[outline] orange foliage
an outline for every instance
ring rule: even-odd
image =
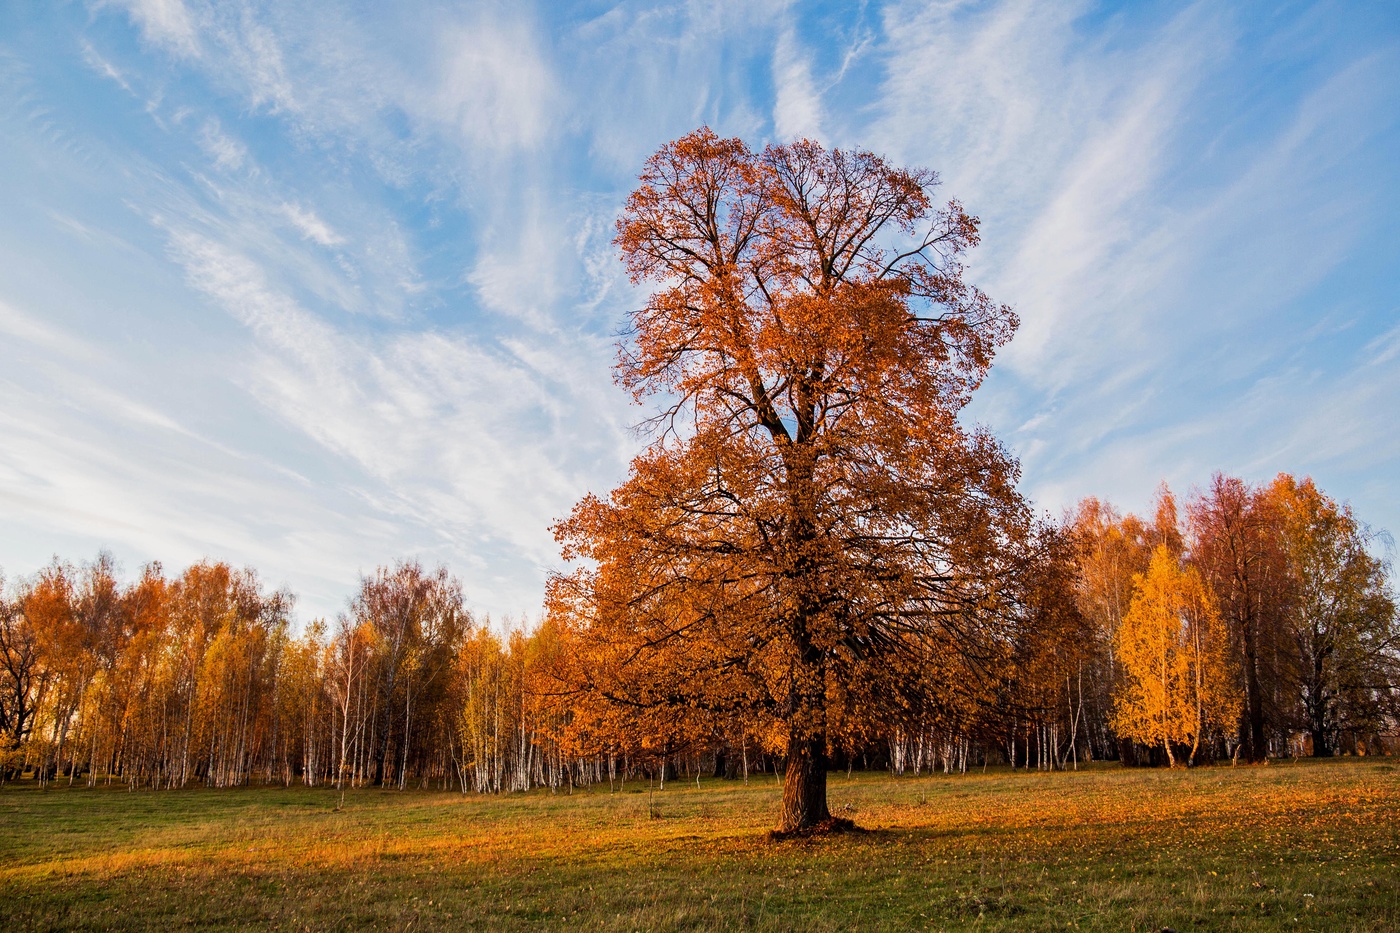
[[[664,147],[650,159],[618,222],[618,243],[634,282],[656,285],[621,350],[616,376],[640,401],[660,400],[652,442],[608,500],[588,496],[556,530],[567,558],[588,564],[552,584],[552,612],[582,634],[581,684],[622,709],[661,745],[733,723],[778,747],[787,758],[783,829],[805,829],[828,820],[824,785],[828,748],[875,724],[897,722],[959,687],[976,693],[979,675],[1008,650],[1007,627],[1018,606],[1015,577],[1030,521],[1015,488],[1016,464],[990,435],[965,431],[956,418],[1017,320],[964,280],[960,256],[977,242],[977,221],[954,202],[935,208],[933,172],[895,168],[869,152],[828,150],[809,140],[753,152],[704,128]]]
[[[1209,729],[1230,728],[1239,714],[1240,702],[1229,665],[1228,638],[1214,596],[1194,568],[1182,568],[1165,543],[1155,547],[1147,574],[1136,576],[1132,601],[1115,638],[1116,655],[1123,674],[1115,698],[1112,724],[1118,735],[1148,744],[1161,744],[1170,763],[1175,764],[1174,745],[1189,745],[1188,764],[1193,760],[1203,734]]]

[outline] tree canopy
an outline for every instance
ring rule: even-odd
[[[1164,544],[1155,547],[1147,573],[1136,576],[1133,600],[1115,636],[1115,654],[1124,674],[1117,694],[1112,724],[1119,735],[1163,748],[1169,763],[1175,764],[1174,746],[1188,746],[1187,763],[1193,762],[1203,736],[1212,728],[1229,727],[1238,717],[1240,704],[1229,665],[1228,637],[1214,596],[1194,568],[1180,566],[1179,558]]]
[[[628,479],[606,499],[588,496],[556,530],[566,557],[583,565],[553,583],[553,609],[579,627],[586,656],[582,678],[610,701],[641,709],[671,708],[693,717],[756,720],[786,757],[782,831],[805,831],[830,824],[824,777],[829,747],[860,724],[896,721],[958,690],[976,690],[979,671],[1010,651],[1008,623],[1032,522],[1015,486],[1018,465],[989,433],[965,429],[957,417],[1018,321],[964,279],[962,257],[978,241],[978,221],[954,201],[936,207],[934,172],[896,168],[869,151],[829,149],[806,140],[755,151],[703,128],[660,149],[648,162],[618,221],[617,242],[633,281],[655,289],[632,315],[615,372],[639,401],[658,401],[649,447],[633,461]]]

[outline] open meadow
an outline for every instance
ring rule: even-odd
[[[1130,770],[1108,765],[1065,773],[1006,772],[895,778],[883,773],[831,775],[832,807],[870,831],[815,840],[769,841],[781,791],[770,775],[749,781],[675,782],[653,795],[644,782],[610,794],[607,785],[556,795],[466,796],[447,792],[362,790],[346,792],[299,788],[155,791],[5,785],[0,791],[0,906],[7,930],[160,929],[507,929],[551,927],[597,930],[844,929],[1384,931],[1400,929],[1400,772],[1387,759],[1345,759],[1189,770]]]

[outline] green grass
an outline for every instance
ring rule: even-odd
[[[832,807],[871,831],[819,840],[768,841],[780,794],[774,781],[673,783],[649,805],[645,783],[612,796],[606,787],[572,793],[481,797],[435,792],[351,791],[338,813],[339,795],[330,790],[265,788],[167,792],[0,786],[0,913],[6,930],[239,928],[300,929],[872,930],[1239,930],[1390,931],[1400,929],[1400,773],[1384,758],[1168,772],[1099,767],[1074,773],[996,773],[897,779],[883,774],[831,775]]]

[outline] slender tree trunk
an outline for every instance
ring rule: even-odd
[[[1194,767],[1194,759],[1200,743],[1201,734],[1205,730],[1204,689],[1204,652],[1203,636],[1199,622],[1192,627],[1192,641],[1194,652],[1194,661],[1193,666],[1195,678],[1194,700],[1195,704],[1195,727],[1187,763],[1187,768]]]
[[[1315,651],[1311,666],[1310,679],[1305,699],[1305,706],[1309,721],[1309,730],[1312,737],[1314,757],[1331,757],[1334,753],[1327,723],[1328,699],[1325,683],[1325,670],[1324,655],[1319,651]]]
[[[1256,621],[1251,610],[1243,625],[1248,729],[1250,762],[1264,761],[1267,757],[1267,747],[1265,736],[1262,690],[1260,685],[1256,625]]]

